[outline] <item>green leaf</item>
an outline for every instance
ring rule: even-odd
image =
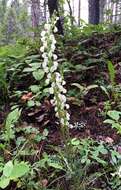
[[[47,129],[44,129],[43,133],[42,133],[44,137],[47,137],[49,133]]]
[[[30,59],[35,60],[41,57],[40,56],[39,54],[35,55],[32,55],[27,57],[26,59]]]
[[[98,88],[99,86],[94,84],[92,85],[87,86],[86,90],[88,91],[92,89]]]
[[[33,68],[39,69],[41,65],[41,63],[36,62],[38,63],[34,62],[29,65]]]
[[[0,166],[0,174],[3,170],[3,166]]]
[[[87,156],[83,156],[81,159],[81,163],[84,164],[86,161],[87,163]]]
[[[86,88],[78,83],[72,83],[71,86],[74,86],[80,89],[80,91],[82,91]]]
[[[6,120],[6,127],[9,125],[13,124],[17,122],[20,116],[21,112],[21,109],[20,111],[17,107],[16,109],[9,113]]]
[[[97,162],[103,165],[106,165],[106,161],[103,160],[98,157],[93,157]]]
[[[31,107],[35,106],[35,102],[32,100],[31,100],[27,102],[27,106],[30,107]]]
[[[114,65],[113,64],[111,61],[108,61],[108,68],[110,79],[112,84],[114,85],[115,81],[114,82],[115,78],[115,74],[116,74]]]
[[[121,113],[121,112],[114,110],[112,111],[108,111],[107,115],[113,119],[113,120],[118,121],[120,117]]]
[[[9,140],[13,138],[14,136],[14,132],[13,127],[17,122],[21,114],[21,110],[18,109],[20,108],[16,108],[16,109],[10,112],[7,117],[5,125],[6,131],[6,140]]]
[[[27,173],[28,173],[30,169],[28,164],[24,162],[20,162],[22,163],[16,163],[18,164],[14,165],[10,178],[12,180],[14,180],[23,176]]]
[[[104,123],[113,124],[115,124],[115,121],[111,120],[112,119],[108,119],[104,121]]]
[[[44,95],[45,94],[49,93],[49,88],[45,88],[43,91]]]
[[[30,88],[33,93],[38,93],[40,90],[39,86],[37,85],[31,85]]]
[[[10,179],[8,178],[6,178],[2,176],[0,179],[0,188],[4,189],[9,185]]]
[[[45,74],[43,70],[42,69],[38,69],[38,70],[33,72],[33,77],[38,81],[42,79],[43,79],[43,78]]]
[[[109,94],[107,90],[104,86],[100,86],[100,87],[102,90],[108,97],[109,99]]]
[[[32,59],[27,59],[29,60],[25,60],[25,63],[30,64],[32,61]]]
[[[103,145],[100,145],[99,148],[100,153],[104,154],[108,154],[108,152],[106,148],[105,149]]]
[[[26,68],[22,71],[25,72],[32,72],[36,70],[36,68]]]
[[[53,167],[53,168],[62,170],[63,168],[59,163],[49,162],[48,161],[48,165],[51,167]]]
[[[7,177],[9,177],[10,176],[13,169],[13,165],[12,161],[8,161],[5,165],[3,169],[3,175]]]
[[[77,146],[81,143],[80,142],[78,139],[74,138],[71,140],[71,144],[75,146]]]

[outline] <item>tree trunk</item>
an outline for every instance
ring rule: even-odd
[[[100,18],[99,14],[100,15],[99,11],[100,13],[99,8],[99,0],[89,0],[89,23],[92,24],[99,24],[99,16]]]
[[[1,1],[0,2],[0,23],[4,24],[3,23],[4,19],[7,9],[7,6],[8,0],[3,0]]]
[[[67,0],[68,5],[69,9],[70,16],[71,22],[72,26],[73,24],[73,19],[74,21],[73,16],[73,10],[72,9],[70,0]],[[74,7],[73,6],[73,8],[74,8]]]
[[[56,24],[57,28],[58,28],[58,32],[59,34],[64,35],[63,28],[59,14],[58,5],[58,0],[48,0],[48,5],[50,16],[51,18],[54,12],[55,12],[59,18],[59,19]]]
[[[81,0],[79,0],[78,5],[78,25],[80,26],[81,13]]]
[[[100,22],[103,23],[105,21],[104,16],[105,9],[106,5],[106,0],[100,0]]]
[[[38,32],[40,21],[40,11],[41,13],[40,8],[40,0],[31,0],[31,15],[32,23],[32,27],[34,31],[34,37],[39,37],[39,30]]]

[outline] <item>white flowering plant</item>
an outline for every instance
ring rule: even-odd
[[[42,54],[43,61],[42,65],[43,69],[46,74],[47,78],[45,82],[49,85],[50,83],[51,87],[49,88],[49,92],[52,96],[53,94],[53,99],[51,101],[52,105],[54,105],[56,114],[56,117],[60,119],[59,120],[61,125],[61,130],[66,140],[68,135],[69,138],[69,130],[68,128],[69,124],[70,116],[67,110],[69,109],[69,105],[66,103],[67,101],[66,95],[65,95],[67,91],[64,86],[66,85],[66,82],[65,82],[63,77],[58,70],[58,57],[55,52],[56,48],[56,41],[54,33],[58,32],[57,31],[56,23],[58,19],[58,17],[54,16],[53,17],[49,22],[44,25],[44,29],[41,33],[41,37],[42,45],[40,49],[40,50]]]

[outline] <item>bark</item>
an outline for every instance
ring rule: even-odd
[[[41,15],[39,14],[41,13],[40,6],[40,0],[31,0],[31,15],[32,23],[32,27],[34,30],[34,37],[38,37],[39,35],[39,31],[36,31],[39,29],[40,19]]]
[[[100,15],[99,11],[100,13],[99,6],[99,0],[89,0],[89,23],[92,24],[99,24],[99,16],[100,18],[99,14]]]
[[[79,0],[78,5],[78,25],[80,26],[81,13],[81,0]]]
[[[104,15],[106,4],[106,0],[100,0],[100,22],[103,23],[105,19],[104,20]]]
[[[1,1],[0,2],[0,23],[4,24],[3,23],[4,19],[7,9],[7,6],[8,0],[3,0]]]
[[[70,16],[71,20],[71,24],[73,25],[73,12],[70,1],[71,0],[67,0],[68,5],[69,9]],[[74,8],[74,7],[73,6],[73,8]]]

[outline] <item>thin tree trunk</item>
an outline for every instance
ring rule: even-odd
[[[40,17],[40,0],[31,0],[31,15],[32,23],[32,27],[34,31],[34,35],[35,39],[37,37],[39,37],[39,33],[38,29],[39,31]]]
[[[71,5],[70,0],[67,0],[68,5],[69,9],[70,16],[71,20],[71,24],[73,25],[73,11]]]
[[[99,0],[89,0],[89,23],[92,24],[99,24],[99,14],[100,16],[99,10],[100,12],[99,5]]]
[[[105,20],[105,15],[104,14],[106,6],[106,0],[100,0],[100,21],[102,24]]]
[[[118,17],[117,19],[118,15],[117,17],[118,11],[118,3],[120,2],[116,1],[115,10],[115,23],[117,23]]]
[[[78,5],[78,25],[80,26],[81,13],[81,0],[79,0]]]
[[[44,3],[44,19],[46,22],[47,18],[47,6],[45,1]]]
[[[74,17],[75,10],[75,7],[74,0],[72,0],[73,13],[72,13]]]

